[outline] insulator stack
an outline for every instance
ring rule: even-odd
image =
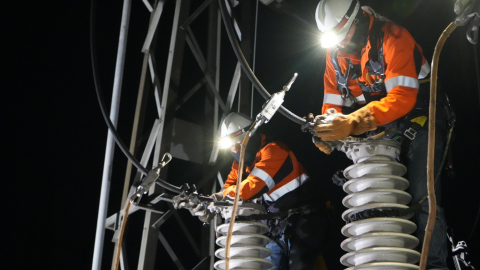
[[[248,216],[252,214],[264,214],[265,210],[262,205],[250,203],[243,203],[239,208],[233,228],[233,234],[231,239],[229,268],[238,270],[242,269],[257,270],[270,269],[274,265],[269,261],[265,259],[270,256],[270,250],[265,247],[270,241],[269,237],[263,235],[268,232],[268,227],[263,223],[256,221],[242,221],[242,217]],[[228,222],[217,227],[216,231],[219,236],[216,241],[217,245],[223,247],[215,251],[216,257],[222,259],[214,264],[215,269],[220,270],[226,269],[225,260],[225,249],[229,224]],[[229,206],[222,209],[222,216],[228,221],[231,215],[233,206]]]
[[[416,225],[409,219],[413,216],[403,210],[408,209],[407,205],[411,200],[411,195],[404,191],[409,187],[409,183],[403,176],[407,170],[405,166],[395,161],[400,152],[400,142],[384,139],[364,139],[347,141],[342,149],[355,163],[344,170],[344,175],[348,180],[343,187],[349,195],[344,198],[343,203],[348,209],[341,216],[348,223],[342,229],[342,234],[349,238],[341,242],[342,249],[350,253],[343,255],[340,260],[343,265],[348,266],[348,270],[371,269],[406,270],[418,269],[417,263],[420,259],[420,253],[414,250],[420,241],[411,235],[416,229]]]

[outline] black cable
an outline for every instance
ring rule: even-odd
[[[219,0],[220,11],[223,19],[226,30],[228,36],[235,54],[243,70],[251,82],[262,96],[267,100],[272,96],[269,93],[263,86],[257,78],[251,69],[242,52],[239,44],[236,38],[232,24],[230,21],[230,15],[229,17],[224,0]],[[279,107],[279,112],[292,121],[303,126],[306,122],[306,120],[294,114],[283,106]]]
[[[113,124],[108,116],[106,112],[104,99],[102,94],[98,71],[97,62],[96,48],[95,29],[95,25],[96,7],[95,0],[92,0],[91,3],[90,31],[90,45],[92,68],[95,88],[97,97],[103,117],[115,140],[122,151],[133,164],[144,174],[148,174],[147,169],[142,166],[139,162],[127,149],[127,148],[121,139]]]
[[[122,151],[125,155],[139,171],[146,175],[150,172],[150,171],[143,167],[137,159],[130,153],[125,145],[121,139],[115,127],[108,116],[106,112],[106,107],[101,89],[98,71],[97,62],[96,48],[95,29],[95,25],[96,5],[95,0],[91,0],[91,5],[90,30],[90,48],[91,54],[92,68],[96,93],[97,97],[103,117],[116,142]],[[163,180],[157,179],[158,184],[164,188],[173,192],[178,193],[182,192],[182,188],[174,186]]]

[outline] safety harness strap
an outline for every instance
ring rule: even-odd
[[[348,82],[350,74],[354,67],[350,59],[346,59],[348,64],[347,70],[346,70],[345,74],[343,74],[339,65],[337,56],[339,48],[337,48],[332,51],[331,57],[331,61],[335,71],[336,76],[337,88],[339,92],[340,92],[343,99],[350,97],[351,93],[350,89],[348,87]]]
[[[385,70],[383,48],[383,40],[384,34],[381,29],[385,23],[376,18],[375,18],[369,33],[369,39],[371,47],[368,55],[370,60],[366,63],[366,67],[369,71],[366,77],[368,79],[368,75],[375,75],[375,80],[369,84],[360,84],[363,92],[373,92],[377,93],[380,92],[386,96],[386,89],[384,81],[385,77]]]

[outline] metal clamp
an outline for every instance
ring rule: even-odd
[[[157,167],[151,170],[136,189],[135,193],[130,197],[130,202],[134,205],[138,205],[143,195],[147,193],[153,183],[155,183],[158,178],[160,174],[160,170],[168,164],[172,159],[172,157],[170,153],[167,152],[163,155],[162,159]]]
[[[161,162],[160,162],[158,167],[156,168],[160,169],[166,166],[172,159],[172,157],[170,153],[166,152],[163,156]],[[169,159],[164,159],[167,157]]]
[[[404,133],[405,137],[406,137],[411,140],[414,140],[416,136],[417,130],[411,127],[406,130],[405,131]]]

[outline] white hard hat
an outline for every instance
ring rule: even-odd
[[[229,113],[225,118],[222,123],[221,128],[221,135],[220,144],[221,148],[227,148],[234,144],[234,143],[241,142],[245,136],[246,132],[253,121],[247,116],[243,114],[237,113]]]
[[[360,8],[359,0],[321,0],[318,5],[316,11],[315,16],[318,28],[323,33],[322,42],[322,47],[330,47],[339,43],[345,38],[351,27]]]

